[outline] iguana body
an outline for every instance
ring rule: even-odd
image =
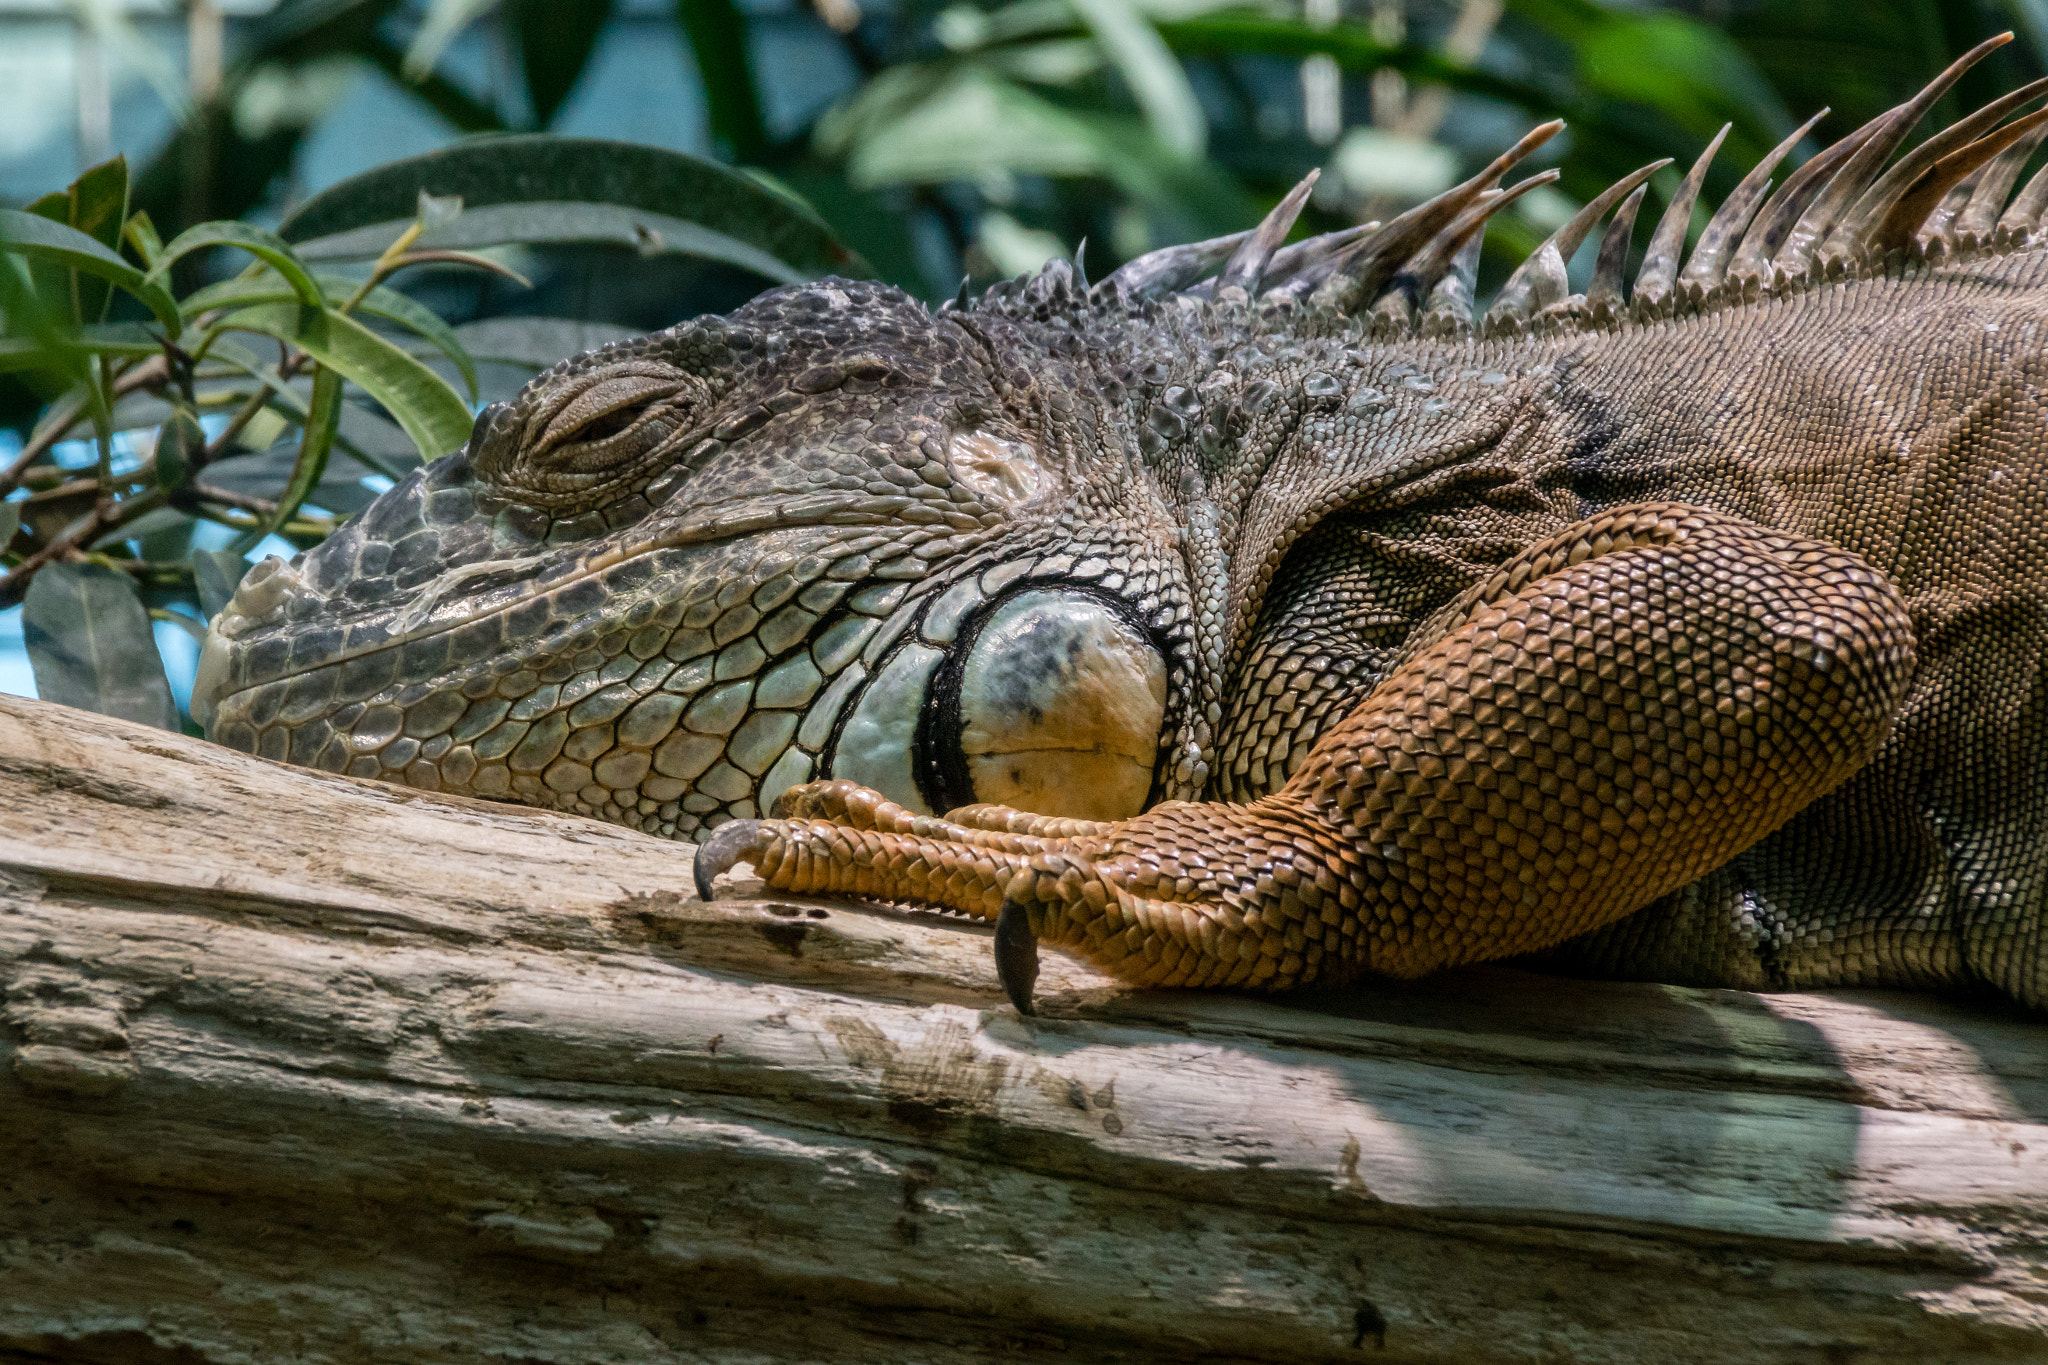
[[[439,789],[550,804],[701,842],[698,880],[745,858],[776,888],[909,899],[994,918],[1005,983],[1027,1005],[1035,940],[1067,947],[1136,982],[1272,986],[1400,974],[1542,949],[1606,973],[1722,985],[1982,985],[2048,1007],[2048,722],[2036,693],[2048,628],[2048,425],[2042,406],[2048,253],[2025,245],[2048,191],[2022,190],[1994,244],[1991,227],[2042,124],[1966,127],[1887,183],[1877,169],[1932,95],[1816,158],[1768,203],[1730,201],[1674,285],[1689,194],[1665,218],[1627,308],[1617,278],[1638,194],[1624,205],[1588,299],[1567,299],[1542,252],[1475,329],[1465,268],[1506,164],[1379,230],[1279,250],[1290,209],[1242,240],[1155,254],[1089,292],[1065,265],[935,315],[893,289],[828,280],[566,363],[482,418],[468,449],[420,471],[295,565],[257,566],[214,628],[195,701],[216,739],[273,757]]]

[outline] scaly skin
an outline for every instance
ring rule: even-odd
[[[1375,975],[1407,978],[1478,958],[1535,950],[1614,920],[1722,864],[1859,769],[1880,746],[1912,670],[1911,623],[1896,591],[1856,556],[1692,509],[1663,504],[1606,513],[1526,551],[1444,613],[1364,704],[1324,734],[1281,790],[1246,805],[1167,803],[1126,822],[1052,828],[998,807],[971,808],[947,821],[922,819],[850,783],[811,784],[783,796],[785,820],[728,825],[723,851],[748,858],[773,887],[807,893],[899,896],[993,917],[1007,900],[1025,908],[1033,935],[1144,985],[1281,987]]]
[[[778,890],[900,898],[996,919],[1003,978],[1026,1007],[1037,940],[1140,983],[1272,987],[1416,973],[1530,952],[1573,969],[1705,984],[1980,986],[2048,1008],[2048,726],[2036,681],[2048,640],[2048,436],[2041,400],[2048,254],[2026,244],[2034,225],[1842,265],[1835,237],[1790,234],[1810,269],[1638,291],[1631,310],[1600,294],[1482,330],[1410,304],[1357,253],[1267,257],[1284,221],[1199,294],[1150,299],[1140,270],[1086,292],[1064,265],[936,314],[889,288],[829,280],[565,363],[483,417],[468,448],[421,470],[300,561],[254,569],[209,638],[194,708],[221,742],[334,771],[552,806],[700,842],[699,882],[745,858]],[[1423,232],[1415,261],[1460,255]]]

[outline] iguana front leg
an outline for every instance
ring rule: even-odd
[[[917,900],[999,920],[998,961],[1019,1008],[1028,1007],[1031,937],[1072,951],[1134,984],[1287,986],[1375,975],[1400,977],[1540,949],[1617,919],[1700,876],[1772,831],[1867,762],[1885,738],[1912,671],[1912,630],[1900,595],[1856,555],[1693,507],[1650,505],[1613,510],[1528,549],[1424,625],[1392,673],[1311,752],[1283,789],[1248,805],[1168,802],[1130,820],[1095,825],[970,807],[971,822],[917,816],[849,783],[818,784],[789,793],[778,820],[736,822],[719,829],[699,853],[699,882],[744,859],[776,890]]]

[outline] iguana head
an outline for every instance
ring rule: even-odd
[[[1261,475],[1314,430],[1336,423],[1435,433],[1441,401],[1404,388],[1397,355],[1363,352],[1362,309],[1389,286],[1469,292],[1478,235],[1502,171],[1557,128],[1547,124],[1469,183],[1387,225],[1281,246],[1314,181],[1303,182],[1256,231],[1143,256],[1091,290],[1067,262],[935,312],[889,287],[833,279],[770,292],[725,319],[706,318],[566,361],[480,416],[467,448],[422,467],[311,552],[253,567],[207,637],[192,710],[215,740],[277,759],[432,789],[551,805],[685,838],[766,811],[780,791],[819,777],[847,778],[934,813],[982,800],[1082,818],[1115,818],[1204,791],[1224,704],[1224,671],[1265,582],[1296,519],[1259,505]]]
[[[481,416],[466,449],[423,466],[311,552],[252,568],[207,639],[193,709],[216,740],[269,757],[434,789],[553,805],[673,836],[763,811],[783,788],[818,776],[847,776],[934,811],[982,799],[1100,818],[1127,814],[1196,780],[1168,760],[1192,718],[1193,639],[1180,529],[1147,480],[1124,389],[1066,274],[1055,270],[1011,313],[930,312],[895,288],[833,280],[768,293],[726,319],[705,318],[567,361]]]

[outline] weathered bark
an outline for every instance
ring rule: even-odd
[[[1126,992],[1049,953],[1035,1021],[1002,1004],[982,928],[872,907],[689,898],[690,850],[596,823],[304,772],[94,715],[0,699],[0,1142],[0,1361],[963,1361],[1042,1356],[1140,1361],[2039,1361],[2048,1351],[2048,1026],[1991,1008],[1892,994],[1768,995],[1561,981],[1497,969],[1332,997],[1280,1000]]]

